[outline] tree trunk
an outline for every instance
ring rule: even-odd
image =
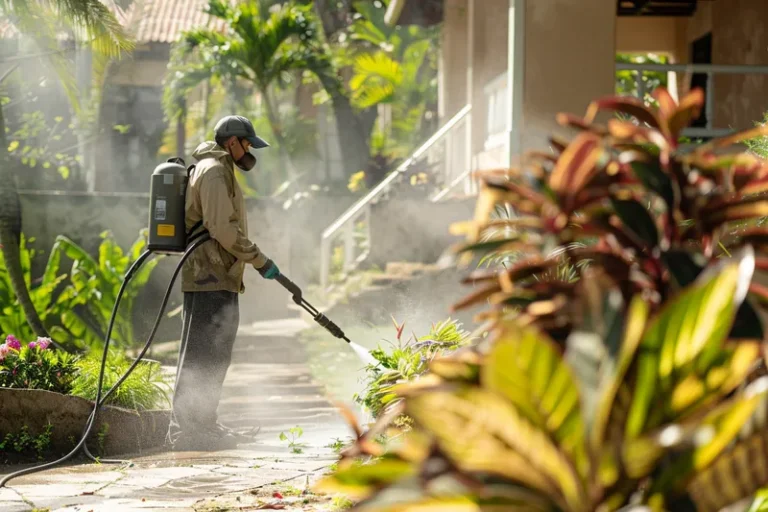
[[[344,88],[341,77],[332,77],[325,73],[317,73],[321,83],[332,99],[333,109],[339,137],[341,154],[344,164],[344,172],[347,177],[366,168],[370,155],[370,138],[376,117],[376,108],[363,111],[358,111],[352,107],[350,100]],[[315,0],[314,4],[316,12],[321,21],[326,41],[330,40],[339,30],[348,26],[352,20],[353,0]]]
[[[337,32],[348,25],[351,17],[353,0],[314,0],[314,5],[318,16],[321,20],[324,32],[327,38],[333,35]]]
[[[345,93],[341,80],[324,74],[318,74],[321,83],[330,96],[333,106],[333,110],[339,137],[341,154],[344,164],[344,172],[347,177],[365,168],[370,157],[370,138],[376,117],[376,108],[358,111],[351,105],[350,100]]]
[[[185,152],[186,142],[186,100],[182,109],[176,121],[176,156],[183,159],[186,158]]]
[[[33,304],[25,281],[21,264],[19,241],[21,237],[22,220],[20,199],[16,186],[15,176],[11,172],[8,144],[5,131],[5,121],[2,107],[0,107],[0,246],[13,291],[17,298],[27,321],[36,336],[50,337]]]

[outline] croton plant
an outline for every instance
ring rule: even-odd
[[[474,257],[512,251],[516,261],[507,267],[475,272],[467,278],[478,290],[456,307],[491,304],[480,316],[491,324],[490,335],[476,345],[431,362],[429,375],[396,389],[403,402],[364,433],[356,424],[357,441],[344,452],[337,471],[319,484],[321,490],[344,493],[359,500],[358,510],[513,511],[609,511],[642,506],[655,511],[717,511],[749,497],[768,482],[768,435],[763,422],[768,380],[762,373],[763,348],[762,307],[768,292],[759,282],[761,270],[768,270],[768,231],[761,223],[768,210],[768,163],[733,148],[739,141],[767,133],[763,128],[687,148],[678,143],[683,130],[702,110],[704,95],[697,89],[677,103],[662,89],[656,91],[657,109],[630,98],[605,98],[592,103],[585,117],[562,115],[557,120],[578,130],[571,142],[551,139],[555,154],[532,153],[527,169],[485,172],[474,221],[458,226],[469,236],[460,253]],[[414,420],[414,428],[403,436],[392,430],[391,419],[404,412]],[[620,114],[604,125],[594,122],[599,112],[608,110]],[[516,212],[508,218],[492,218],[500,204]]]

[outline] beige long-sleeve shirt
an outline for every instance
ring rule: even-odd
[[[183,292],[208,291],[223,291],[240,292],[244,291],[243,278],[246,263],[258,269],[266,263],[267,259],[256,244],[247,237],[248,225],[244,197],[235,177],[234,163],[230,155],[214,142],[204,142],[192,154],[198,161],[189,182],[186,197],[186,227],[188,232],[202,220],[204,228],[208,230],[213,240],[204,244],[191,254],[182,271],[182,288]]]

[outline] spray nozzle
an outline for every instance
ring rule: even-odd
[[[293,301],[311,315],[316,322],[331,333],[335,337],[343,340],[350,344],[351,342],[340,328],[326,316],[319,311],[303,298],[301,289],[294,283],[284,275],[280,274],[275,280],[292,294]]]

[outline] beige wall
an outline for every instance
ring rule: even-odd
[[[616,0],[526,0],[525,35],[525,64],[523,98],[523,127],[522,150],[545,149],[548,134],[561,131],[555,122],[556,113],[563,112],[584,114],[590,102],[598,97],[613,94],[615,86],[614,68],[616,33]]]
[[[441,45],[440,80],[440,103],[439,112],[442,122],[446,121],[467,104],[467,85],[468,27],[467,6],[468,0],[445,0],[445,13],[443,25]]]
[[[484,87],[496,77],[507,70],[507,66],[509,23],[509,0],[474,0],[475,8],[474,21],[473,92],[473,149],[475,154],[482,150],[486,137],[487,107],[487,99],[484,92]]]
[[[138,86],[161,87],[167,72],[168,60],[152,60],[143,57],[142,53],[137,52],[126,57],[115,65],[109,79],[110,83],[117,85],[129,85]]]
[[[713,41],[713,60],[715,64],[750,65],[768,65],[768,0],[718,0],[712,5]],[[726,128],[745,129],[751,127],[755,121],[762,119],[764,110],[768,110],[768,79],[763,75],[716,75],[714,88],[715,94],[715,110],[714,123],[717,128]]]
[[[681,38],[684,42],[686,27],[686,20],[674,17],[618,17],[616,21],[616,51],[620,53],[632,53],[636,52],[651,53],[663,53],[673,55],[676,61],[684,61],[687,55],[681,55]]]

